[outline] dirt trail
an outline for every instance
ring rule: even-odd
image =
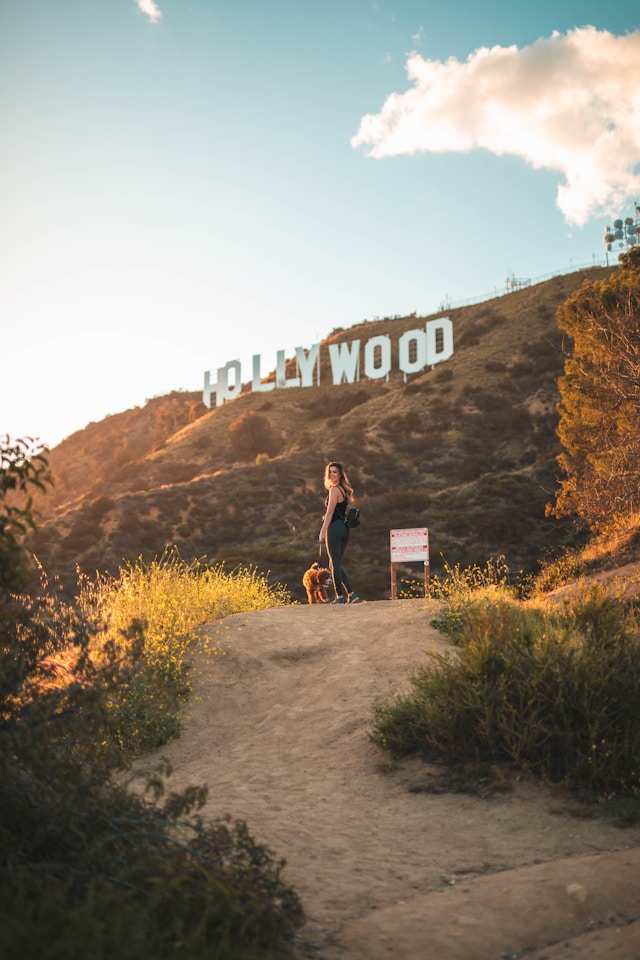
[[[300,957],[333,960],[497,960],[524,955],[542,960],[640,960],[640,889],[640,828],[621,830],[606,822],[572,816],[572,800],[525,777],[511,781],[512,790],[485,799],[464,794],[424,792],[439,770],[410,760],[396,767],[366,737],[374,703],[408,686],[408,673],[428,649],[445,649],[444,641],[429,624],[434,609],[424,600],[403,600],[349,606],[292,606],[233,616],[208,625],[203,632],[221,647],[225,655],[199,657],[193,673],[193,694],[185,710],[181,736],[139,765],[145,769],[167,756],[173,767],[172,787],[206,783],[210,791],[205,815],[246,819],[253,836],[287,859],[285,877],[301,895],[308,920],[297,942]]]

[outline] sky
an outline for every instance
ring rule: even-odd
[[[326,0],[320,5],[291,0],[0,0],[0,437],[34,437],[51,447],[88,424],[176,390],[203,390],[204,373],[240,359],[243,380],[250,380],[252,354],[260,354],[263,374],[276,366],[276,351],[309,348],[337,328],[387,316],[436,313],[442,305],[505,291],[508,277],[533,279],[605,260],[604,227],[617,217],[633,216],[640,199],[640,11],[637,0],[516,3],[499,0]]]

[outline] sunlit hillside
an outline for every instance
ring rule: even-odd
[[[407,378],[397,370],[397,342],[403,332],[421,327],[432,317],[385,318],[334,332],[321,345],[321,386],[252,393],[249,387],[236,399],[208,411],[197,393],[176,393],[92,425],[62,442],[49,454],[57,488],[37,501],[40,529],[33,546],[48,572],[60,576],[66,589],[74,589],[76,563],[83,572],[116,571],[123,560],[149,559],[176,544],[183,557],[252,565],[289,586],[294,597],[303,600],[302,573],[318,555],[317,535],[323,511],[322,469],[329,458],[345,461],[362,513],[362,525],[353,533],[347,557],[354,584],[363,597],[378,600],[389,596],[389,529],[426,525],[430,530],[432,571],[442,569],[443,562],[466,565],[503,553],[512,571],[537,571],[539,560],[575,538],[571,524],[545,518],[545,506],[557,489],[557,378],[562,372],[566,347],[554,318],[556,309],[585,280],[607,275],[602,267],[561,276],[475,305],[447,311],[453,323],[454,353],[449,360]],[[393,371],[387,379],[332,385],[327,345],[360,338],[361,344],[378,334],[388,334],[393,345]],[[422,578],[420,567],[409,565],[399,576]]]

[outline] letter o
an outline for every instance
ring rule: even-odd
[[[389,337],[385,335],[380,335],[372,338],[365,344],[365,375],[371,379],[378,379],[387,376],[391,368],[391,346]],[[380,365],[375,367],[375,353],[376,349],[380,349]]]
[[[418,329],[407,331],[399,338],[399,367],[401,371],[407,374],[418,373],[424,368],[427,362],[427,356],[426,337],[424,331]],[[410,361],[410,343],[416,342],[416,357],[415,361]]]

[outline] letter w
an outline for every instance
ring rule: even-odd
[[[333,381],[333,385],[339,385],[343,380],[350,383],[359,378],[359,352],[360,340],[354,340],[351,344],[344,342],[329,345],[329,350]]]

